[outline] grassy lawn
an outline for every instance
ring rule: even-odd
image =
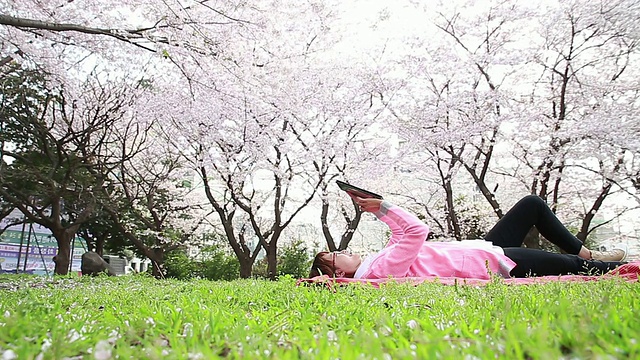
[[[440,358],[471,359],[502,358],[513,359],[638,358],[640,334],[640,284],[613,280],[585,283],[557,283],[523,286],[509,286],[496,282],[483,287],[425,284],[415,287],[407,285],[389,285],[380,289],[359,285],[341,287],[334,292],[318,287],[297,287],[295,279],[285,278],[278,281],[250,280],[227,282],[157,280],[135,276],[110,278],[66,277],[51,279],[40,277],[2,276],[0,280],[0,359],[160,358],[191,359],[226,358],[325,359],[361,359]]]

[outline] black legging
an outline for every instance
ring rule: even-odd
[[[538,196],[530,195],[523,198],[510,209],[496,224],[485,237],[486,240],[504,249],[504,254],[518,265],[509,273],[514,277],[574,274],[603,274],[621,265],[621,262],[606,262],[594,260],[586,260],[577,256],[583,243],[566,229],[544,201]],[[552,253],[537,249],[523,248],[522,245],[526,235],[533,226],[547,239],[569,254],[562,254]]]

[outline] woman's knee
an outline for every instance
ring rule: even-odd
[[[544,200],[540,197],[536,195],[532,194],[528,195],[527,195],[522,198],[523,201],[531,202],[544,203]]]
[[[527,195],[522,198],[519,202],[526,205],[531,206],[545,206],[546,202],[540,197],[536,195]]]

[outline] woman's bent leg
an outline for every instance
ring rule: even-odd
[[[582,242],[569,232],[559,220],[544,201],[538,196],[530,195],[523,198],[510,209],[494,226],[485,237],[485,240],[490,241],[495,245],[503,248],[512,247],[521,247],[525,237],[531,228],[535,226],[544,237],[553,243],[557,245],[563,250],[571,254],[578,254],[582,247]]]
[[[622,265],[622,262],[607,262],[595,260],[585,260],[575,255],[551,253],[542,250],[517,247],[515,248],[504,248],[505,255],[514,261],[518,265],[509,273],[514,277],[521,277],[555,275],[579,274],[596,275],[601,275]]]

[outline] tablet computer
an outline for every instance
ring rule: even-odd
[[[344,191],[361,198],[369,198],[384,199],[381,195],[374,193],[339,180],[336,180],[337,185]]]

